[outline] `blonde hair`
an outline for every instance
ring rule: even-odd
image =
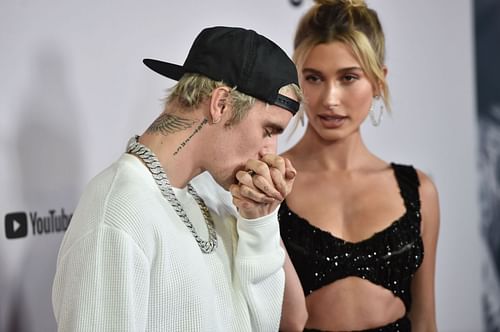
[[[166,99],[165,107],[166,109],[171,102],[175,102],[185,109],[195,109],[212,94],[213,90],[219,87],[226,86],[228,85],[221,81],[215,81],[205,76],[194,73],[188,73],[183,75],[176,85],[171,88]],[[256,99],[253,97],[237,91],[236,87],[230,89],[229,100],[233,109],[232,117],[230,119],[227,124],[229,125],[236,124],[244,118],[247,112],[255,103]]]
[[[196,109],[205,100],[211,96],[213,90],[219,87],[227,86],[223,81],[215,81],[203,75],[192,73],[188,73],[183,75],[176,85],[170,89],[165,102],[165,109],[171,102],[175,102],[184,108],[189,109]],[[236,86],[230,89],[229,98],[229,102],[232,106],[233,112],[231,117],[226,124],[228,126],[236,124],[242,120],[246,115],[248,111],[255,103],[257,99],[253,97],[238,91]],[[300,102],[302,98],[302,94],[300,88],[294,84],[290,84],[281,88],[280,92],[290,90],[296,95]]]
[[[350,47],[368,78],[381,96],[386,107],[390,112],[389,90],[384,71],[385,55],[385,40],[384,33],[376,12],[367,6],[364,0],[315,0],[313,7],[301,18],[295,35],[293,59],[299,70],[299,76],[302,67],[311,49],[316,45],[336,41],[342,42]]]

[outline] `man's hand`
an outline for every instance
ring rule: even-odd
[[[264,156],[261,160],[249,160],[246,165],[246,170],[237,172],[236,177],[239,183],[230,186],[230,191],[233,197],[233,202],[238,209],[241,216],[248,219],[255,219],[272,213],[291,191],[296,174],[296,171],[289,160],[283,157],[273,154],[269,154]]]

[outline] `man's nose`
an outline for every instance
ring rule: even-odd
[[[273,136],[267,139],[266,140],[265,144],[262,147],[259,152],[259,158],[261,158],[265,155],[270,154],[276,154],[277,152],[277,135],[273,135]]]

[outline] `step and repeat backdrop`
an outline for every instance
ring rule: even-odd
[[[312,0],[131,1],[70,2],[66,1],[7,0],[0,3],[0,216],[0,331],[55,331],[56,327],[52,312],[51,289],[58,249],[81,192],[90,178],[118,158],[130,136],[143,131],[160,112],[165,91],[175,83],[153,73],[142,65],[142,59],[148,57],[182,63],[195,36],[204,26],[227,25],[252,28],[274,40],[291,55],[293,36],[298,19],[312,4]],[[500,49],[498,19],[500,11],[494,0],[443,0],[369,0],[368,4],[378,11],[387,35],[387,62],[393,102],[393,115],[385,117],[381,126],[375,128],[368,123],[363,127],[368,145],[386,160],[412,164],[431,175],[439,190],[442,219],[437,259],[436,298],[439,331],[448,332],[498,331],[500,327],[500,293],[498,283],[500,260],[499,159],[500,151],[499,72],[492,70],[494,61],[499,69]],[[291,135],[288,129],[280,139],[279,148],[282,152],[293,144],[304,130],[300,128]],[[476,80],[480,91],[476,102]]]
[[[484,252],[482,256],[482,307],[486,331],[500,331],[500,191],[500,86],[497,81],[500,76],[500,1],[476,0],[474,4],[475,26],[476,73],[478,128],[479,145],[478,162],[480,179],[479,184],[481,238],[484,242]]]

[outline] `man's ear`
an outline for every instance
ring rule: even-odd
[[[218,123],[222,119],[223,115],[229,108],[228,102],[229,100],[229,95],[230,91],[228,87],[222,86],[223,87],[218,87],[213,90],[211,95],[210,102],[209,107],[210,105],[210,112],[211,122],[214,124]]]

